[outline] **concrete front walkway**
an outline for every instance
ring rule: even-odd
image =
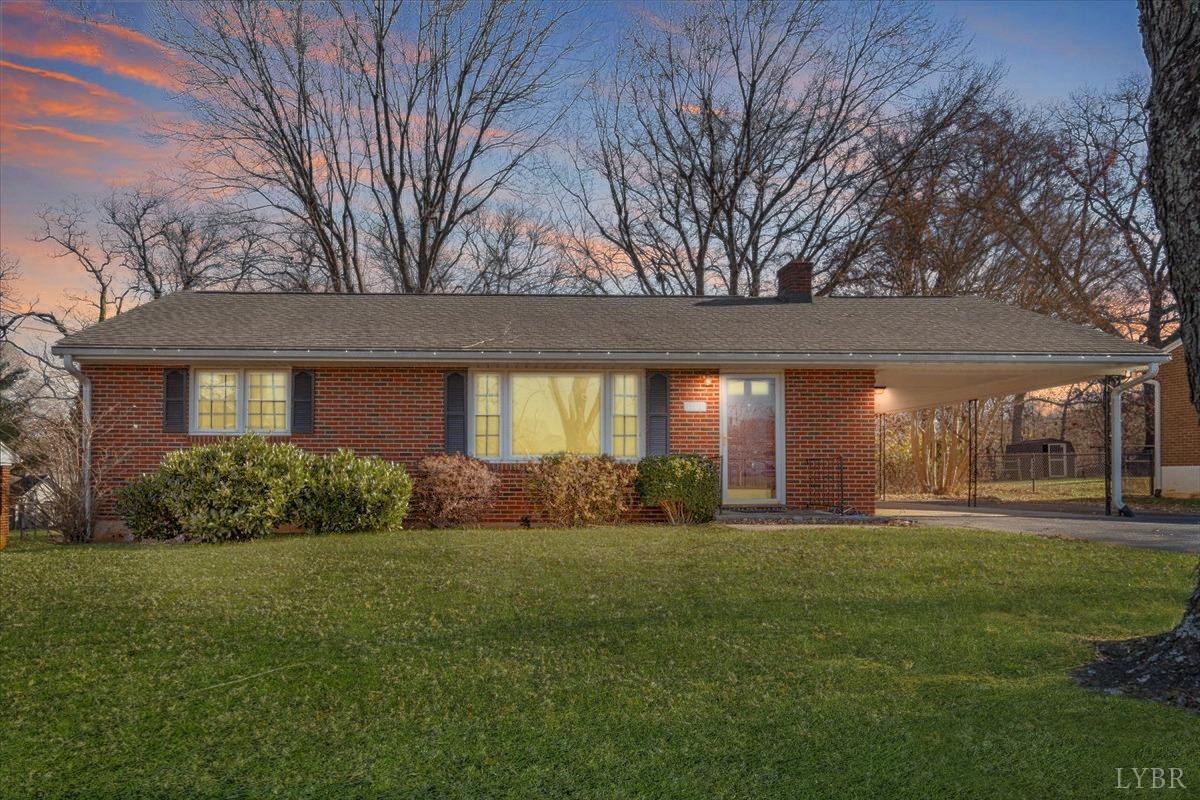
[[[937,502],[880,502],[876,512],[878,516],[915,521],[922,524],[1055,536],[1177,552],[1200,553],[1200,515],[1143,512],[1132,518],[1110,517],[1064,510],[1036,510],[998,506],[971,507]]]

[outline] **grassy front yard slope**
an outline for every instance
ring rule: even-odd
[[[738,531],[714,528],[434,532],[282,539],[224,546],[30,546],[16,542],[0,559],[0,793],[8,796],[211,797],[744,797],[1096,797],[1112,790],[1118,766],[1178,766],[1200,786],[1196,757],[1200,718],[1159,705],[1087,693],[1071,684],[1067,671],[1089,658],[1088,638],[1145,634],[1173,625],[1189,588],[1194,557],[1006,535],[935,529],[840,528],[797,531]]]

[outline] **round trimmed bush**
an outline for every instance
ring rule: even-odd
[[[414,505],[421,520],[433,528],[454,527],[477,521],[488,508],[498,480],[490,468],[482,461],[460,454],[445,454],[426,457],[418,464],[418,477],[414,491]]]
[[[247,435],[171,453],[164,459],[158,475],[165,508],[178,523],[180,531],[189,538],[208,542],[251,539],[271,535],[277,527],[287,521],[305,479],[307,456],[293,445],[269,442],[261,437]]]
[[[620,463],[608,456],[585,456],[568,453],[546,455],[530,465],[527,480],[530,497],[545,521],[556,527],[574,527],[617,522],[626,509],[626,492],[632,480],[633,467]]]
[[[330,455],[309,460],[306,478],[295,503],[295,518],[300,525],[310,532],[321,533],[394,530],[401,528],[409,507],[412,483],[403,465],[374,458],[357,458],[352,451],[339,450]]]
[[[116,492],[116,510],[132,534],[139,539],[173,539],[181,533],[180,525],[167,506],[164,493],[165,482],[159,472],[138,476]]]
[[[644,505],[662,507],[672,524],[689,524],[711,521],[720,502],[720,478],[716,463],[700,455],[679,454],[647,457],[639,461],[636,485]]]

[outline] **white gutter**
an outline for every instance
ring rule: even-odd
[[[165,347],[141,348],[67,347],[53,347],[54,354],[88,360],[121,361],[141,361],[256,360],[302,362],[327,361],[367,361],[384,362],[407,361],[439,363],[505,361],[576,363],[614,362],[633,363],[751,363],[764,364],[931,363],[1048,364],[1104,364],[1117,371],[1121,365],[1140,366],[1171,360],[1168,355],[1161,353],[995,353],[963,352],[779,352],[637,351],[413,350],[177,348]]]
[[[87,540],[92,539],[93,529],[91,479],[91,435],[92,413],[92,385],[90,379],[82,371],[71,355],[63,355],[63,367],[79,381],[81,389],[82,410],[81,447],[82,451],[81,478],[81,489],[83,496]]]
[[[1119,384],[1113,388],[1110,398],[1111,446],[1113,455],[1111,466],[1111,481],[1113,501],[1119,515],[1129,517],[1133,516],[1132,511],[1124,504],[1122,481],[1122,449],[1121,399],[1124,392],[1155,378],[1159,368],[1157,363],[1151,363],[1144,372]]]

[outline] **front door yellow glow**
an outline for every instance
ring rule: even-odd
[[[777,465],[776,440],[776,378],[767,377],[749,379],[727,378],[724,409],[726,430],[726,499],[733,501],[773,501],[777,499],[776,486]]]

